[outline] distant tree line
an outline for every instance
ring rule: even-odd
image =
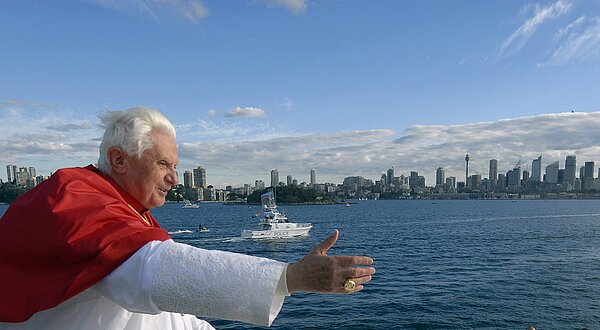
[[[0,187],[0,203],[10,203],[16,199],[18,197],[26,192],[27,190],[24,186],[15,184],[16,183],[3,183]]]
[[[288,186],[280,186],[275,189],[276,204],[292,204],[315,203],[328,203],[334,201],[333,197],[318,194],[312,189],[305,189],[292,185]],[[268,187],[267,189],[255,191],[247,197],[247,203],[261,204],[261,195],[274,189]]]

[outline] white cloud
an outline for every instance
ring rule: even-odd
[[[141,15],[151,17],[154,19],[158,19],[163,16],[174,16],[192,23],[195,23],[208,16],[208,10],[201,1],[197,0],[89,0],[98,4],[116,11],[128,14]]]
[[[520,158],[527,168],[533,159],[543,154],[543,166],[558,160],[563,168],[566,155],[576,154],[579,163],[591,160],[600,161],[600,149],[595,147],[600,138],[600,112],[587,113],[566,113],[542,115],[460,125],[413,125],[397,135],[393,130],[378,130],[339,132],[326,134],[309,134],[250,141],[245,140],[213,142],[183,143],[180,147],[181,168],[201,165],[207,168],[209,181],[219,187],[222,183],[235,184],[252,183],[257,179],[267,180],[271,169],[277,167],[281,174],[291,174],[300,181],[306,181],[311,168],[317,169],[320,183],[325,181],[341,183],[344,177],[358,175],[377,180],[381,173],[393,166],[397,174],[409,175],[412,170],[426,177],[428,185],[434,181],[436,167],[445,167],[448,176],[456,176],[459,181],[464,181],[464,155],[470,154],[470,173],[486,176],[490,158],[498,159],[500,173],[510,170]]]
[[[580,26],[586,22],[586,20],[585,16],[581,16],[574,21],[558,31],[555,36],[554,39],[556,40],[560,40],[570,32]]]
[[[561,0],[542,8],[536,5],[534,15],[527,20],[503,42],[497,55],[497,60],[517,54],[526,44],[531,36],[536,32],[540,25],[550,20],[555,19],[567,13],[571,7],[571,2]]]
[[[239,107],[236,107],[229,112],[224,116],[229,117],[240,117],[259,118],[263,118],[267,117],[266,112],[263,110],[259,108],[253,107],[247,107],[243,108]]]
[[[217,113],[215,110],[211,109],[207,111],[207,115],[211,116],[215,116]]]
[[[549,114],[459,125],[413,125],[399,132],[389,129],[363,130],[322,133],[298,133],[286,127],[267,122],[252,123],[244,122],[222,123],[205,120],[176,125],[180,150],[181,171],[201,165],[207,168],[209,183],[221,188],[225,184],[239,185],[253,182],[257,179],[268,180],[271,168],[278,168],[281,175],[291,174],[301,182],[307,181],[310,169],[315,167],[320,182],[341,183],[346,176],[360,175],[370,179],[378,179],[383,171],[393,167],[398,175],[417,171],[426,178],[428,185],[433,182],[437,166],[445,167],[448,176],[456,176],[459,181],[464,181],[464,154],[470,154],[470,171],[486,177],[490,158],[498,159],[500,173],[510,170],[520,158],[529,167],[533,158],[543,155],[543,167],[557,159],[563,168],[565,156],[575,154],[579,165],[586,161],[600,162],[600,148],[596,146],[600,140],[600,112]],[[0,121],[6,123],[0,133],[0,148],[3,152],[3,162],[26,166],[34,166],[44,175],[63,166],[80,166],[95,162],[98,154],[99,138],[102,134],[96,117],[84,118],[79,114],[58,110],[37,110],[16,108],[17,112],[0,112]],[[58,128],[77,130],[76,134]]]
[[[558,32],[565,35],[570,31],[564,43],[557,48],[550,60],[545,63],[541,63],[540,66],[556,65],[560,65],[576,61],[579,61],[591,59],[597,59],[600,55],[600,17],[589,20],[589,24],[583,25],[584,22],[578,20],[576,25],[573,23],[563,30],[565,32]],[[581,31],[572,31],[577,26],[581,27]]]

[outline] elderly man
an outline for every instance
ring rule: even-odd
[[[178,157],[174,127],[161,113],[150,109],[140,107],[108,114],[103,119],[106,129],[100,148],[98,167],[60,169],[52,177],[13,202],[0,221],[0,329],[213,329],[209,324],[193,315],[235,320],[269,326],[281,309],[285,296],[297,291],[335,293],[351,293],[361,290],[374,272],[371,258],[362,256],[327,256],[327,250],[337,241],[337,231],[314,248],[296,264],[288,264],[268,259],[220,251],[205,250],[174,242],[148,211],[164,204],[167,191],[178,182],[176,171]]]

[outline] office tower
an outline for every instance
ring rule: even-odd
[[[489,162],[489,178],[488,176],[489,181],[494,183],[495,184],[498,178],[498,161],[495,159],[491,159]]]
[[[29,167],[28,169],[30,179],[31,178],[35,178],[37,176],[35,167]]]
[[[574,155],[566,156],[565,165],[564,182],[570,184],[573,188],[575,183],[576,175],[576,156]]]
[[[16,181],[16,177],[17,167],[18,166],[10,164],[6,166],[7,172],[7,179],[9,183],[14,182]]]
[[[392,186],[394,181],[394,171],[393,167],[389,169],[388,168],[387,173],[386,182],[385,182],[387,186]]]
[[[467,185],[469,177],[469,161],[470,159],[468,154],[466,154],[465,159],[466,166],[465,169],[465,185]]]
[[[470,181],[470,185],[471,183],[470,189],[475,190],[479,190],[481,185],[481,175],[479,174],[475,174],[471,176]]]
[[[587,161],[589,162],[585,162],[584,171],[584,178],[583,183],[585,191],[586,190],[593,189],[594,185],[594,165],[595,165],[593,161]]]
[[[271,187],[277,187],[279,183],[279,176],[278,171],[277,169],[273,169],[271,172]]]
[[[194,186],[194,180],[193,173],[191,172],[186,170],[183,174],[184,183],[184,187],[187,188],[195,187]]]
[[[291,174],[288,174],[286,179],[288,187],[289,186],[291,186],[293,182],[293,178]]]
[[[451,176],[451,177],[446,178],[445,183],[446,181],[446,185],[451,188],[456,188],[456,177]]]
[[[409,184],[410,188],[414,188],[418,187],[418,172],[414,171],[411,171],[410,176]]]
[[[194,186],[196,187],[203,188],[207,188],[206,171],[202,166],[199,166],[195,169],[193,169],[193,178]]]
[[[310,172],[310,184],[313,185],[317,184],[316,173],[315,169],[311,169]]]
[[[521,173],[521,169],[520,167],[516,167],[512,170],[508,171],[506,175],[507,185],[509,187],[516,187],[520,186]]]
[[[559,161],[555,161],[547,166],[546,169],[545,182],[551,184],[557,184],[559,181]]]
[[[538,158],[533,160],[532,163],[531,180],[534,181],[538,181],[538,182],[542,180],[542,158],[541,154]]]
[[[265,188],[265,183],[261,180],[255,180],[255,188],[260,190],[264,190]]]
[[[445,184],[445,172],[443,168],[444,167],[438,167],[436,171],[436,186]]]
[[[505,188],[507,184],[507,179],[505,174],[498,174],[498,179],[496,183],[496,187]]]

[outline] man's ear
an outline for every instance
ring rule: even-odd
[[[125,152],[119,147],[110,147],[107,152],[110,166],[113,173],[124,174],[126,171],[126,164],[125,160],[126,156]]]

